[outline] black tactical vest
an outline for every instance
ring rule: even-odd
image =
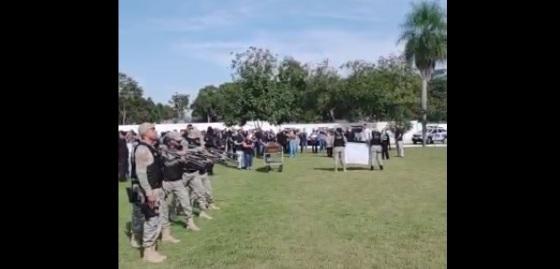
[[[176,181],[182,179],[183,171],[184,164],[179,162],[178,162],[174,164],[176,165],[170,166],[164,166],[163,169],[163,180],[166,181]]]
[[[153,188],[161,188],[162,184],[163,177],[163,173],[162,169],[163,165],[162,158],[159,152],[150,145],[142,141],[140,141],[135,147],[132,154],[131,159],[131,177],[133,181],[139,181],[136,172],[135,155],[137,148],[141,145],[147,147],[150,151],[153,157],[154,162],[147,167],[147,175],[148,181],[152,189]]]
[[[336,147],[344,147],[345,145],[344,137],[342,133],[336,132],[335,134],[333,146]]]
[[[372,131],[372,134],[371,145],[381,145],[381,133],[377,131],[373,130],[375,131]]]

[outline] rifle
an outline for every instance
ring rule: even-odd
[[[137,182],[131,182],[132,186],[126,188],[127,194],[128,194],[129,202],[138,206],[139,206],[142,213],[145,216],[146,220],[159,215],[159,205],[152,206],[151,208],[147,201],[147,197],[145,192],[140,186]]]
[[[197,155],[189,154],[180,154],[177,152],[170,151],[165,149],[161,149],[171,155],[175,157],[183,160],[185,164],[184,164],[183,168],[186,172],[199,171],[200,174],[203,174],[210,170],[212,170],[213,163],[212,162],[210,166],[206,160],[196,156]]]
[[[201,146],[200,139],[201,138],[196,138],[184,137],[187,142],[194,147]]]

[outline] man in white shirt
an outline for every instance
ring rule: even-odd
[[[372,130],[370,129],[366,123],[364,123],[363,126],[361,134],[361,141],[366,143],[370,141],[371,139],[371,134]]]

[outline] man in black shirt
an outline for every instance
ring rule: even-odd
[[[250,136],[246,136],[241,145],[243,152],[243,156],[244,164],[243,169],[250,170],[252,169],[252,160],[254,152],[254,145],[253,141],[248,137]]]
[[[374,160],[379,166],[381,171],[382,169],[383,171],[383,163],[381,158],[382,146],[382,139],[381,134],[375,127],[371,133],[371,139],[369,142],[370,146],[370,150],[369,159],[370,170],[374,170],[374,166],[373,164]]]
[[[245,166],[244,163],[244,154],[242,144],[244,140],[244,137],[241,130],[238,130],[236,134],[234,134],[233,142],[234,144],[234,152],[237,154],[238,168],[241,169]]]
[[[346,138],[348,142],[353,142],[352,135],[353,134],[350,128],[347,128],[347,129],[344,135],[345,135]]]
[[[233,133],[232,131],[228,129],[225,133],[225,138],[226,150],[227,152],[231,152],[235,153],[234,144],[233,145],[234,138]]]
[[[257,156],[262,156],[264,148],[265,138],[263,133],[261,129],[258,129],[255,133],[254,137],[255,139],[255,143],[257,154]]]
[[[395,138],[397,146],[397,156],[400,157],[404,157],[403,138],[403,129],[397,125],[395,133]]]
[[[385,128],[383,132],[382,133],[382,159],[385,160],[385,159],[389,160],[389,155],[388,151],[390,146],[390,136],[389,138],[388,128]]]
[[[308,148],[307,147],[307,134],[304,128],[303,131],[299,133],[300,145],[300,153],[303,153],[304,149]]]
[[[339,161],[341,163],[343,167],[343,171],[346,172],[345,153],[345,147],[346,139],[341,128],[337,128],[335,133],[334,136],[333,149],[335,164],[335,172],[339,171],[338,170],[338,165]]]
[[[288,143],[286,133],[285,135],[285,131],[279,131],[277,135],[277,140],[279,144],[283,146],[284,153],[286,154],[287,152],[288,147],[287,146]]]

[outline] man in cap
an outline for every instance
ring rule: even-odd
[[[180,157],[186,154],[181,143],[183,139],[178,132],[169,132],[164,139],[164,144],[160,147],[164,161],[163,172],[164,177],[163,182],[163,189],[166,195],[166,204],[161,208],[162,220],[162,241],[166,242],[178,243],[179,241],[171,236],[170,232],[169,213],[169,206],[171,203],[173,198],[176,198],[182,209],[187,221],[187,229],[194,231],[198,231],[199,229],[195,224],[193,220],[192,206],[188,191],[185,186],[183,181],[184,175],[184,165],[186,165],[186,160]]]
[[[207,209],[217,209],[215,210],[221,209],[216,206],[212,192],[212,187],[211,183],[210,178],[207,171],[201,174],[199,171],[191,171],[184,174],[183,179],[184,184],[191,190],[191,200],[194,204],[195,200],[202,212],[198,216],[209,219],[213,218],[206,213]],[[190,148],[188,143],[184,138],[181,143],[187,154],[194,152],[199,152],[203,149],[199,147],[194,148]]]
[[[155,125],[150,123],[143,123],[138,127],[138,132],[141,138],[138,144],[134,148],[131,161],[132,171],[131,179],[132,185],[132,190],[146,198],[143,204],[133,203],[132,233],[131,238],[132,245],[138,244],[137,240],[142,237],[142,245],[144,249],[144,253],[143,260],[147,262],[159,263],[168,258],[156,251],[156,241],[160,234],[162,228],[160,215],[158,212],[159,208],[164,202],[165,194],[162,188],[163,175],[162,170],[162,162],[160,153],[153,147],[158,138]]]
[[[214,204],[214,200],[212,192],[212,187],[208,171],[201,172],[199,171],[191,171],[184,174],[184,181],[191,191],[191,200],[193,204],[196,202],[201,210],[199,216],[208,219],[212,219],[212,217],[207,214],[207,209],[220,209]],[[184,148],[186,148],[187,154],[194,152],[199,152],[203,150],[200,148],[190,148],[186,147],[186,141],[183,141]]]

